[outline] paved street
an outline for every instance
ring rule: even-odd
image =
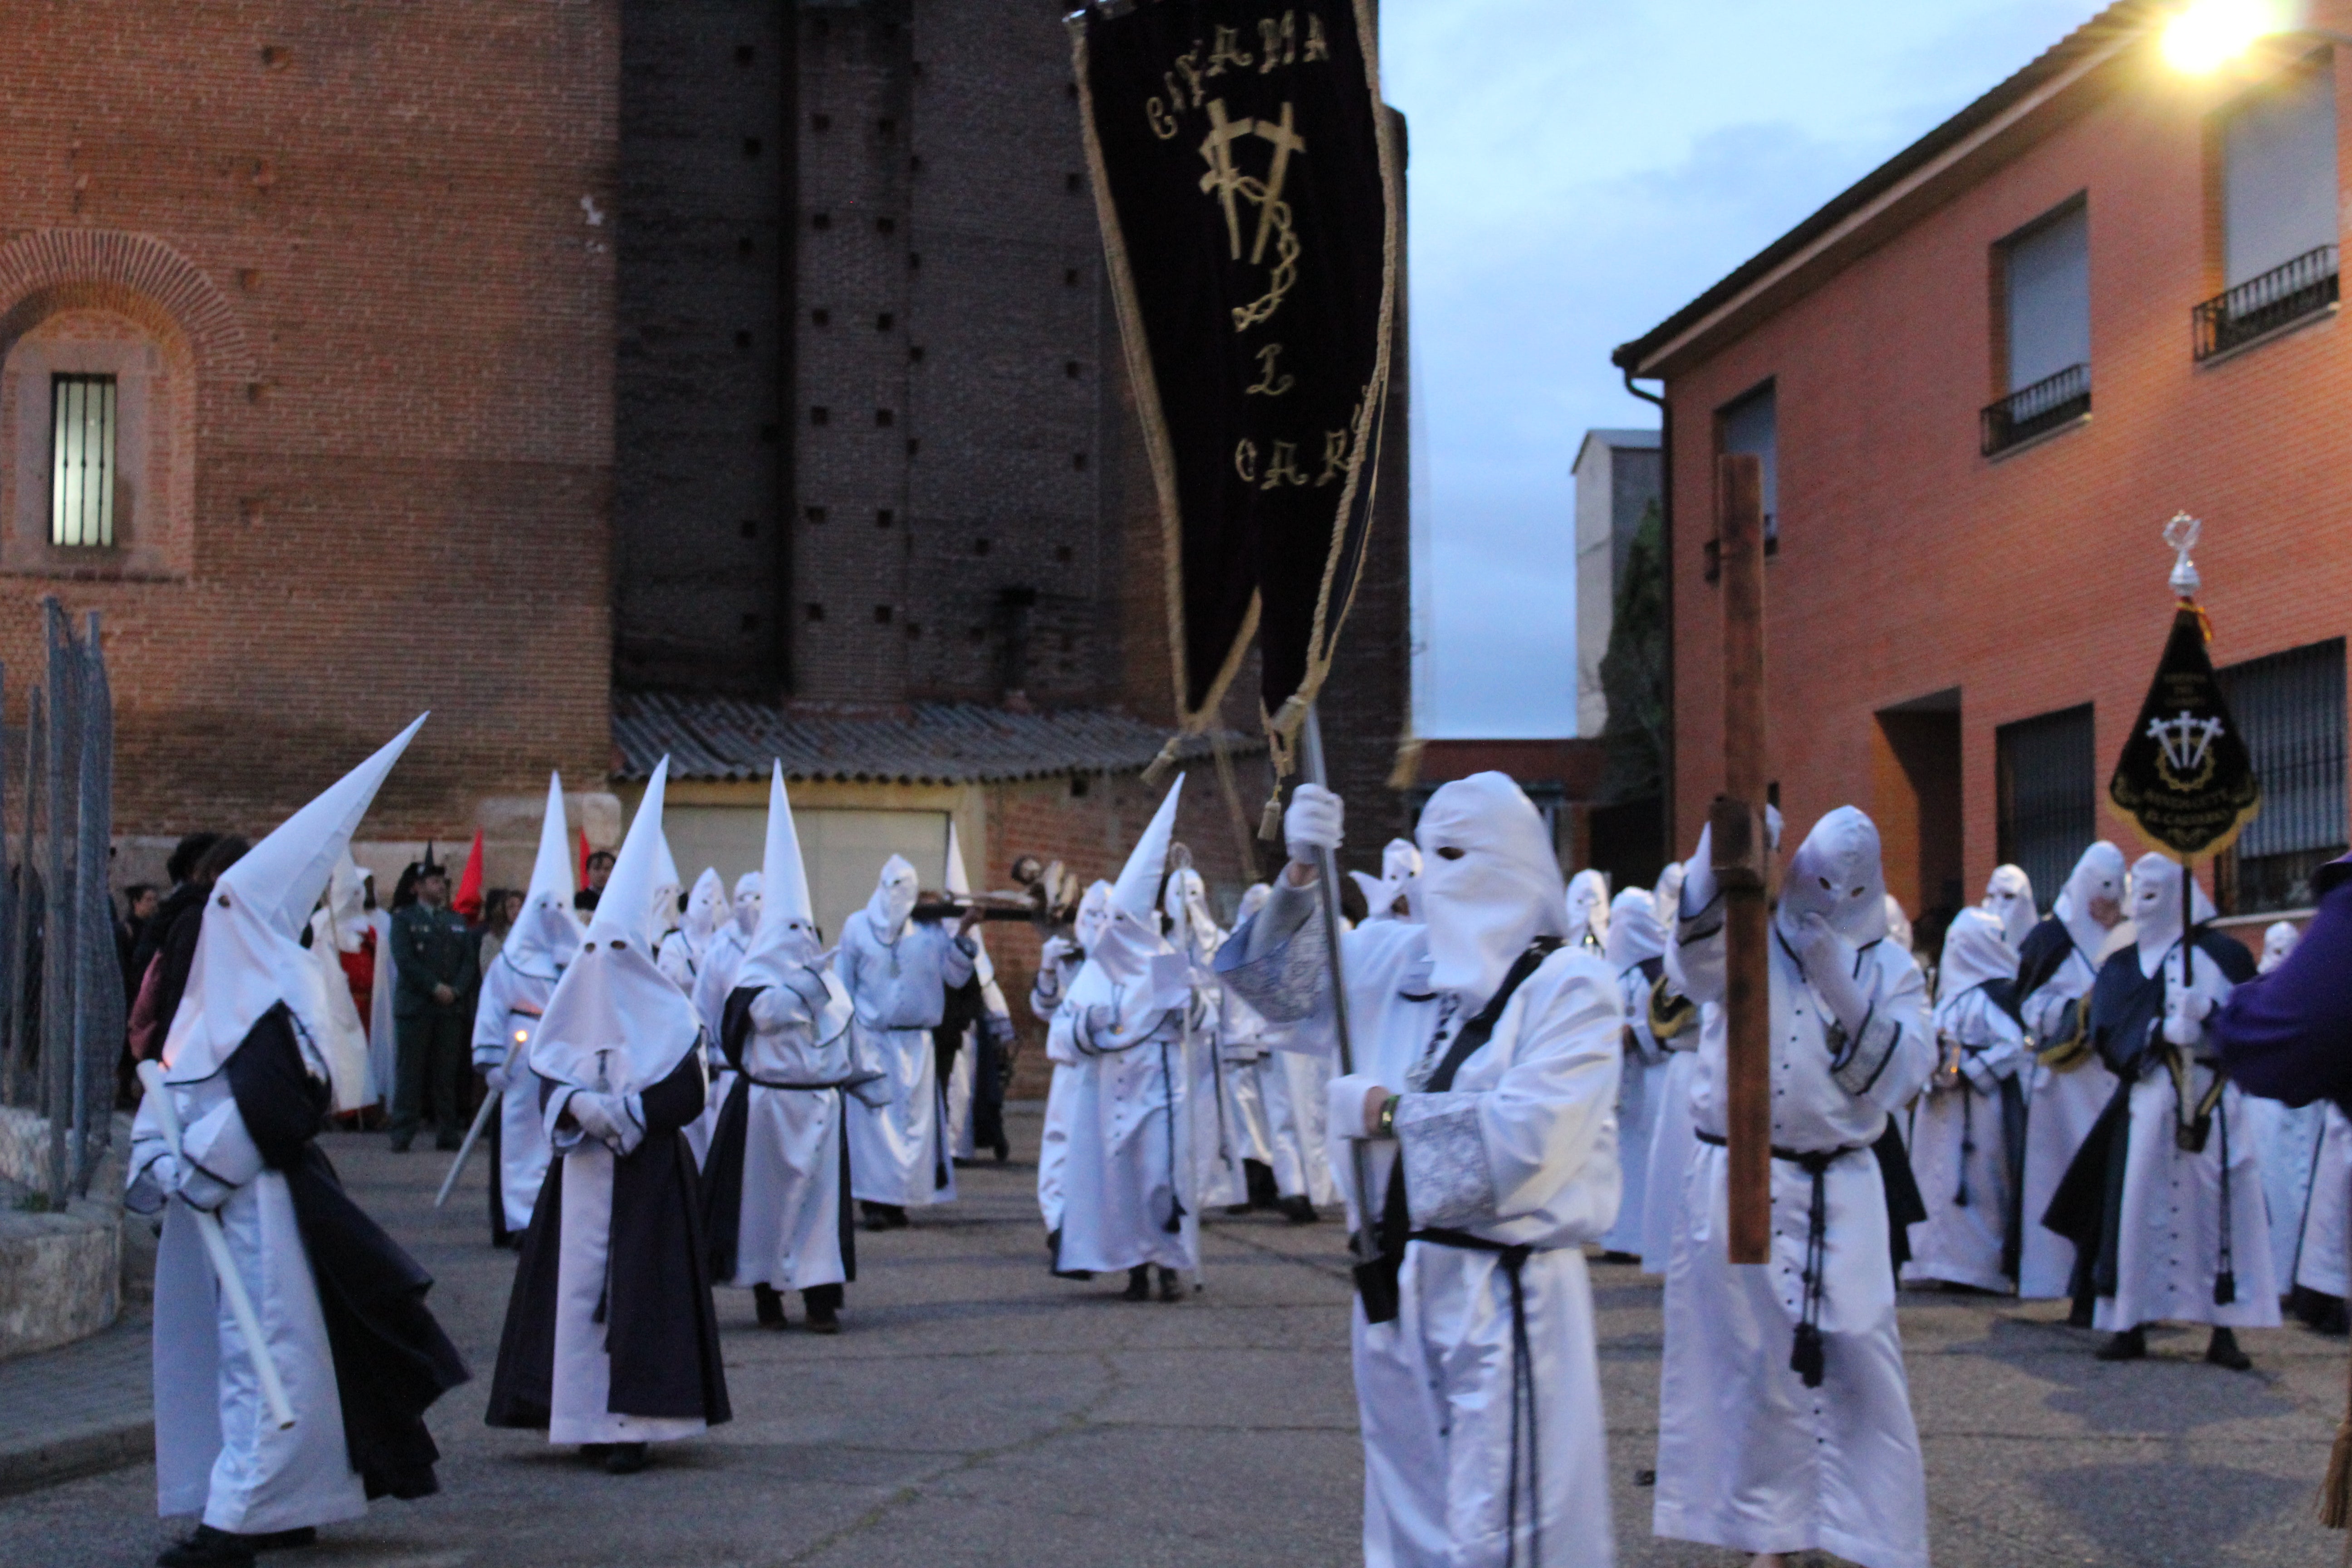
[[[1045,1276],[1025,1163],[964,1172],[966,1201],[907,1232],[861,1239],[861,1275],[839,1340],[754,1330],[748,1294],[720,1294],[735,1422],[704,1440],[667,1447],[646,1475],[611,1479],[524,1435],[489,1431],[478,1422],[512,1263],[478,1242],[479,1182],[436,1216],[428,1206],[446,1156],[389,1156],[377,1138],[337,1137],[329,1145],[347,1181],[440,1278],[433,1300],[478,1374],[436,1411],[445,1492],[420,1505],[383,1504],[310,1551],[271,1559],[288,1568],[506,1568],[613,1563],[636,1568],[807,1563],[830,1568],[1149,1568],[1161,1564],[1344,1564],[1354,1561],[1360,1468],[1344,1349],[1348,1293],[1338,1227],[1221,1221],[1211,1229],[1207,1291],[1177,1307],[1119,1302],[1115,1280],[1079,1286]],[[2150,1364],[2102,1367],[2049,1310],[1974,1298],[1913,1296],[1903,1325],[1927,1451],[1936,1561],[1951,1568],[2042,1563],[2314,1568],[2338,1561],[2339,1541],[2308,1522],[2308,1504],[2344,1395],[2344,1346],[2294,1330],[2248,1336],[2259,1372],[2232,1376],[2189,1360],[2201,1337],[2161,1335]],[[1659,1343],[1659,1287],[1625,1268],[1595,1268],[1622,1564],[1731,1564],[1731,1554],[1654,1542],[1634,1471],[1651,1461]],[[152,1515],[152,1468],[140,1465],[0,1500],[0,1563],[44,1568],[143,1563],[167,1533]],[[0,1365],[0,1394],[41,1387],[37,1367]],[[1016,1116],[1017,1155],[1034,1150],[1033,1106]],[[0,1417],[13,1429],[38,1419],[12,1396]]]

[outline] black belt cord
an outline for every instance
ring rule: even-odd
[[[1825,1285],[1827,1208],[1826,1173],[1837,1159],[1869,1146],[1854,1145],[1822,1151],[1794,1151],[1773,1146],[1771,1158],[1800,1166],[1811,1179],[1811,1187],[1805,1258],[1801,1279],[1805,1291],[1800,1321],[1796,1326],[1790,1365],[1808,1389],[1820,1387],[1825,1376],[1825,1342],[1819,1324]],[[1695,1133],[1700,1142],[1717,1147],[1728,1147],[1727,1138],[1700,1130]]]
[[[1519,1481],[1522,1452],[1526,1455],[1528,1529],[1531,1549],[1530,1568],[1542,1568],[1542,1541],[1538,1404],[1525,1301],[1523,1266],[1537,1248],[1526,1244],[1506,1246],[1466,1232],[1443,1228],[1415,1230],[1409,1238],[1453,1247],[1495,1254],[1510,1284],[1512,1322],[1511,1420],[1506,1510],[1507,1550],[1504,1568],[1515,1568],[1517,1563]]]
[[[2212,1290],[2212,1302],[2218,1306],[2232,1305],[2237,1298],[2234,1268],[2230,1142],[2230,1121],[2226,1100],[2217,1102],[2216,1114],[2220,1123],[2220,1191],[2221,1205],[2217,1272]]]
[[[1169,1167],[1171,1213],[1161,1227],[1165,1234],[1176,1235],[1181,1233],[1182,1220],[1188,1213],[1181,1202],[1178,1178],[1178,1159],[1175,1115],[1176,1082],[1170,1071],[1168,1041],[1163,1037],[1160,1043],[1160,1057],[1163,1077],[1163,1095],[1169,1138]]]

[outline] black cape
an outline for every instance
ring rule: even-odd
[[[708,1093],[700,1057],[689,1051],[667,1077],[641,1096],[647,1131],[635,1150],[614,1161],[606,1337],[612,1367],[608,1410],[645,1417],[699,1418],[715,1426],[731,1419],[701,1230],[698,1182],[693,1152],[683,1130],[701,1113]],[[551,1162],[521,1246],[485,1420],[493,1426],[544,1429],[549,1426],[552,1394],[558,1273],[561,1254],[562,1176],[566,1156],[559,1153]]]
[[[2101,1059],[2119,1078],[2118,1086],[2055,1189],[2041,1223],[2074,1244],[2076,1249],[2075,1297],[2113,1295],[2116,1288],[2123,1186],[2128,1160],[2130,1091],[2146,1066],[2163,1017],[2166,988],[2162,966],[2154,977],[2143,973],[2137,947],[2126,947],[2111,955],[2101,967],[2089,996],[2089,1035]],[[2252,979],[2257,966],[2242,944],[2201,927],[2195,933],[2196,952],[2217,964],[2234,985]],[[2177,945],[2165,961],[2176,967],[2179,962]]]
[[[424,1413],[442,1394],[469,1379],[469,1371],[425,1304],[433,1279],[352,1202],[315,1140],[331,1101],[331,1089],[307,1070],[283,1004],[259,1019],[225,1067],[240,1114],[267,1166],[284,1175],[319,1296],[336,1377],[350,1462],[362,1478],[368,1497],[421,1498],[439,1489],[434,1468],[439,1456],[423,1421]]]
[[[737,987],[730,994],[722,1017],[721,1049],[737,1075],[721,1107],[702,1174],[703,1231],[709,1248],[709,1278],[714,1280],[732,1280],[740,1258],[740,1216],[751,1081],[743,1073],[743,1054],[751,1030],[749,1005],[766,986]],[[850,1156],[845,1106],[837,1134],[840,1173],[837,1226],[845,1284],[856,1279]]]

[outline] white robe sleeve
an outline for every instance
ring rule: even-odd
[[[245,1124],[233,1096],[227,1096],[183,1131],[179,1192],[192,1205],[207,1210],[217,1209],[236,1189],[252,1182],[263,1169],[263,1158]]]
[[[1614,985],[1579,964],[1548,994],[1532,999],[1520,1022],[1510,1065],[1492,1087],[1475,1092],[1415,1093],[1403,1096],[1395,1117],[1412,1215],[1417,1226],[1471,1227],[1537,1214],[1553,1206],[1564,1186],[1587,1179],[1589,1164],[1612,1121],[1622,1054],[1622,1006]]]
[[[1927,1084],[1937,1065],[1937,1051],[1923,975],[1909,955],[1891,952],[1889,942],[1874,943],[1857,980],[1869,984],[1869,1011],[1860,1028],[1846,1039],[1833,1059],[1831,1077],[1847,1093],[1893,1115],[1912,1100]]]

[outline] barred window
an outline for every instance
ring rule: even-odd
[[[1777,408],[1776,386],[1769,384],[1724,407],[1718,414],[1721,451],[1726,455],[1755,456],[1759,459],[1763,519],[1768,552],[1777,551],[1778,535]]]
[[[51,543],[64,547],[110,548],[114,542],[114,488],[118,416],[117,382],[112,374],[58,374],[52,375],[53,433]]]
[[[2263,786],[2262,809],[2218,868],[2219,901],[2224,914],[2252,914],[2309,906],[2312,872],[2346,851],[2347,747],[2346,643],[2338,638],[2229,667],[2218,672]]]
[[[1999,727],[1996,733],[1998,852],[2001,862],[2018,865],[2029,874],[2039,907],[2046,912],[2080,856],[2096,836],[2096,770],[2093,705],[2087,704]]]

